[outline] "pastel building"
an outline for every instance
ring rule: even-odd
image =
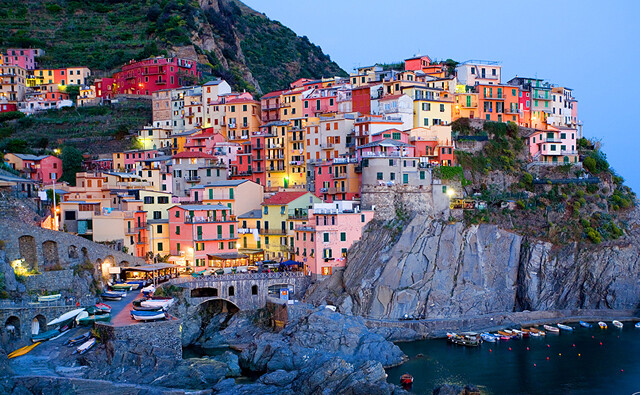
[[[172,167],[173,175],[172,180],[173,184],[172,189],[175,196],[188,196],[188,189],[198,185],[205,185],[217,181],[226,180],[227,176],[226,166],[219,161],[215,156],[201,152],[187,152],[185,151],[173,156],[173,162]]]
[[[304,262],[306,273],[317,278],[331,275],[335,270],[343,269],[347,260],[349,248],[361,238],[364,227],[372,220],[374,215],[374,211],[361,211],[357,202],[349,201],[342,201],[331,203],[317,203],[313,205],[313,209],[309,211],[309,224],[297,226],[295,230],[295,254],[296,260]]]
[[[25,178],[40,182],[46,185],[51,184],[62,176],[62,159],[51,155],[42,155],[20,154],[9,153],[4,155],[4,161],[12,168],[22,173]]]
[[[476,83],[493,85],[501,83],[501,67],[500,63],[495,61],[475,60],[468,60],[457,65],[455,69],[458,81],[461,84],[469,86],[475,86]]]
[[[314,164],[313,169],[315,173],[313,185],[314,194],[326,202],[359,199],[360,195],[360,175],[358,170],[359,164],[356,158],[335,158],[331,160],[319,162]]]
[[[18,66],[23,68],[27,70],[33,70],[38,67],[38,63],[36,58],[44,55],[45,51],[41,49],[37,49],[15,48],[8,48],[5,54],[0,56],[3,60],[0,64],[4,63],[3,64],[11,66]]]
[[[184,266],[193,270],[198,271],[210,268],[217,268],[242,265],[246,263],[238,253],[237,248],[238,236],[235,216],[231,216],[229,207],[218,205],[175,205],[169,209],[169,234],[171,255],[181,258],[177,262],[184,262]]]
[[[148,250],[155,255],[165,256],[170,254],[169,223],[169,208],[173,206],[171,193],[145,190],[140,190],[139,195],[142,205],[142,209],[146,214],[146,221],[148,233]]]
[[[71,85],[86,85],[91,74],[90,69],[86,67],[70,67],[66,68],[44,69],[33,70],[33,76],[44,85],[51,84],[62,86]]]
[[[548,130],[535,130],[526,136],[530,154],[534,161],[541,164],[553,165],[574,164],[578,163],[579,159],[577,149],[578,130],[560,126],[556,127],[550,126]]]
[[[263,193],[264,187],[250,180],[225,180],[214,182],[200,187],[203,189],[202,202],[206,204],[220,205],[228,207],[232,215],[243,213],[260,208],[263,201]]]
[[[152,93],[158,90],[175,88],[195,82],[199,76],[196,67],[196,62],[192,60],[179,58],[152,57],[139,61],[132,61],[122,67],[121,71],[114,73],[113,77],[114,81],[114,94],[125,94],[144,95],[148,96]]]
[[[10,66],[2,65],[0,68],[0,101],[18,102],[25,99],[27,86],[26,84],[27,78],[27,70],[19,66]]]
[[[478,103],[479,117],[484,120],[498,122],[514,122],[519,125],[519,87],[511,85],[484,84],[477,83],[474,88],[478,93]]]

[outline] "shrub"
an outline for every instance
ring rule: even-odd
[[[590,227],[589,226],[586,230],[587,232],[587,236],[594,244],[598,244],[602,242],[602,237],[598,231]]]
[[[590,173],[595,174],[596,170],[596,161],[595,159],[591,157],[584,158],[583,165]]]
[[[19,111],[9,111],[11,112],[6,112],[0,113],[0,122],[2,122],[10,120],[24,118],[25,114]]]

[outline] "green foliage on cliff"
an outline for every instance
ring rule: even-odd
[[[133,59],[137,60],[156,55],[169,55],[172,48],[189,45],[200,40],[210,27],[223,59],[214,60],[200,49],[195,48],[212,67],[212,74],[229,80],[235,89],[255,90],[249,82],[255,77],[263,92],[284,88],[292,81],[300,77],[319,78],[323,76],[346,75],[342,69],[305,37],[298,37],[293,31],[234,0],[212,0],[203,8],[195,0],[47,0],[3,0],[0,4],[0,48],[14,47],[41,48],[47,52],[39,61],[43,67],[55,67],[85,65],[94,70],[110,71]]]

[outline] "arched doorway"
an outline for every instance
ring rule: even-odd
[[[5,323],[5,328],[4,326],[5,331],[9,336],[9,338],[20,338],[21,336],[21,328],[20,319],[16,316],[10,316]]]
[[[45,268],[59,265],[58,246],[56,241],[49,240],[42,243],[42,252]]]
[[[19,251],[20,255],[25,261],[25,266],[30,270],[37,269],[37,249],[35,239],[33,236],[28,235],[24,235],[18,238],[19,246]]]
[[[40,314],[33,318],[31,326],[31,335],[36,335],[47,330],[47,326],[46,319],[43,315]]]

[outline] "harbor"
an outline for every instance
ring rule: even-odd
[[[640,330],[630,321],[622,322],[624,328],[619,328],[607,320],[607,329],[601,329],[596,322],[588,322],[592,327],[584,327],[577,322],[567,325],[574,330],[561,330],[557,333],[547,331],[546,336],[529,336],[491,342],[484,341],[479,347],[468,347],[455,344],[445,339],[433,339],[397,344],[410,359],[402,365],[387,370],[389,382],[400,383],[402,375],[409,373],[414,378],[411,389],[411,393],[428,394],[439,385],[452,384],[463,386],[469,383],[490,394],[513,393],[579,394],[586,393],[630,394],[640,390],[640,362],[637,357],[640,347]]]

